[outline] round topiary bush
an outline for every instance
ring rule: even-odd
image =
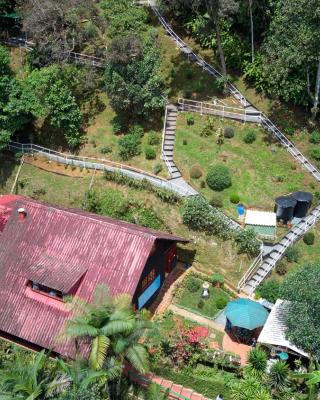
[[[156,158],[156,153],[155,149],[151,148],[152,147],[147,147],[145,150],[145,156],[147,160],[151,160]]]
[[[224,309],[226,306],[228,302],[228,300],[226,298],[220,297],[218,299],[217,297],[216,303],[216,307],[220,310]]]
[[[250,144],[254,142],[256,139],[256,133],[254,131],[250,130],[251,131],[247,131],[246,135],[245,133],[244,139],[243,139],[246,144]]]
[[[240,201],[240,196],[238,194],[234,193],[230,195],[230,202],[234,204],[238,204]]]
[[[309,232],[305,234],[303,238],[304,243],[308,245],[313,245],[315,240],[315,236],[313,232]]]
[[[219,287],[221,287],[224,283],[224,279],[223,275],[222,275],[218,273],[214,273],[211,278],[212,279],[210,279],[213,285]]]
[[[213,194],[213,196],[211,198],[210,202],[209,202],[212,207],[218,208],[222,208],[223,206],[223,201],[222,197],[218,194]]]
[[[231,186],[232,184],[231,178],[229,170],[225,165],[221,164],[216,164],[216,165],[209,167],[208,174],[207,172],[206,182],[209,187],[213,190],[217,191],[221,191]]]
[[[224,137],[227,138],[233,138],[235,133],[234,134],[234,129],[231,127],[225,127],[224,130]]]
[[[197,164],[193,165],[190,169],[190,177],[193,179],[199,179],[203,174],[203,173],[200,166]]]

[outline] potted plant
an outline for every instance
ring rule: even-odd
[[[224,282],[224,278],[221,274],[217,273],[216,273],[212,275],[211,280],[212,283],[215,287],[219,288],[223,286]]]

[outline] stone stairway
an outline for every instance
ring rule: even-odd
[[[266,255],[257,265],[256,269],[250,272],[247,278],[243,279],[243,285],[237,288],[249,295],[252,295],[258,286],[271,272],[277,263],[284,255],[286,250],[298,240],[320,220],[320,205],[315,208],[312,211],[309,215],[301,220],[298,224],[294,225],[290,231],[285,235],[283,239],[274,246],[271,252]]]
[[[162,156],[166,164],[172,179],[176,179],[181,177],[182,175],[175,163],[173,157],[174,153],[175,133],[178,110],[175,105],[170,104],[167,107],[166,117],[164,129],[163,145],[162,152]]]

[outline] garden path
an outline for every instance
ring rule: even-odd
[[[248,358],[248,354],[252,347],[232,340],[232,338],[227,334],[225,334],[223,338],[223,344],[222,342],[223,350],[226,351],[231,352],[236,354],[240,356],[241,360],[241,365],[246,365]]]

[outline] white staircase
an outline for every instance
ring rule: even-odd
[[[258,286],[271,272],[279,260],[283,257],[286,250],[298,240],[320,220],[320,205],[313,209],[311,213],[297,224],[287,233],[283,239],[274,246],[272,250],[264,259],[261,254],[255,259],[252,265],[246,273],[241,279],[238,284],[238,289],[249,295],[252,295]]]

